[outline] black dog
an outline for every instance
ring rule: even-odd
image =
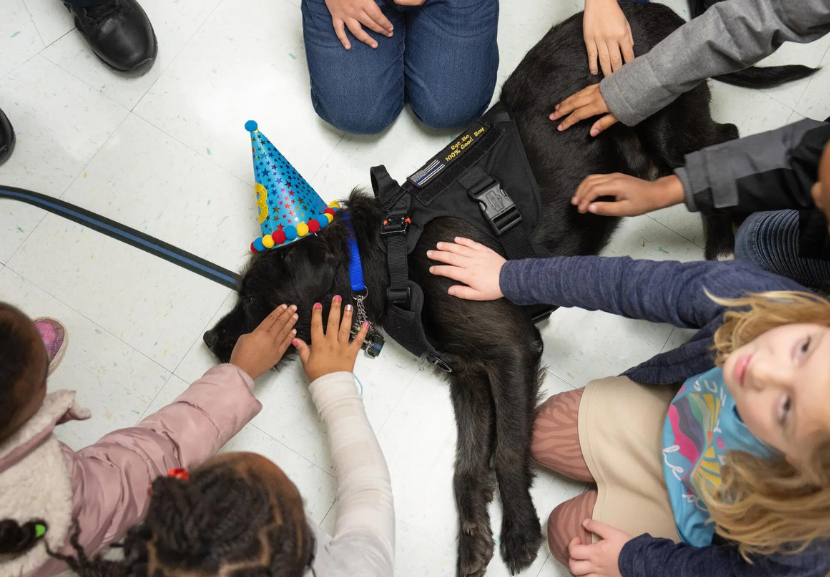
[[[435,347],[453,358],[450,388],[459,433],[454,485],[460,524],[458,575],[483,575],[493,554],[494,544],[487,510],[497,482],[504,508],[501,536],[501,556],[515,574],[535,560],[542,539],[539,520],[529,492],[532,480],[530,444],[542,370],[540,364],[543,342],[528,313],[504,299],[493,302],[462,301],[446,295],[451,281],[430,275],[426,250],[460,235],[501,250],[493,240],[462,220],[442,217],[429,223],[409,259],[410,275],[425,290],[424,324]],[[596,254],[608,242],[618,219],[578,213],[569,201],[575,189],[588,174],[622,172],[645,179],[666,175],[683,162],[684,154],[739,136],[735,125],[717,125],[710,116],[708,87],[705,82],[635,128],[616,125],[600,138],[590,138],[587,123],[561,133],[547,117],[556,103],[599,79],[589,74],[583,38],[581,13],[554,27],[527,55],[505,84],[501,96],[515,114],[523,144],[542,193],[543,212],[533,240],[546,246],[554,256]],[[369,294],[366,304],[369,321],[383,327],[388,274],[384,255],[375,241],[383,215],[377,200],[354,190],[333,222],[320,233],[286,247],[253,255],[241,282],[238,305],[203,337],[211,350],[226,362],[239,336],[254,329],[278,304],[295,303],[301,311],[309,311],[314,302],[329,303],[335,294],[352,303],[347,262],[347,229],[341,217],[348,212],[355,231]],[[634,50],[641,55],[684,22],[671,9],[657,4],[621,3],[637,42]],[[301,338],[309,340],[309,315],[301,315],[296,327]]]

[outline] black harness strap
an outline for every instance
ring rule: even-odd
[[[468,193],[472,199],[478,202],[481,209],[503,247],[509,259],[522,259],[537,256],[522,224],[522,217],[517,207],[508,193],[501,188],[500,183],[487,174],[477,166],[473,166],[457,181]]]
[[[384,209],[384,218],[381,228],[380,235],[386,246],[387,265],[390,278],[390,285],[387,291],[387,300],[385,328],[405,349],[417,356],[425,355],[427,360],[446,372],[452,372],[448,358],[438,352],[428,340],[423,326],[421,314],[424,301],[423,293],[419,285],[409,280],[408,272],[408,254],[406,233],[410,223],[409,216],[411,197],[388,173],[384,166],[376,166],[370,170],[373,190]]]

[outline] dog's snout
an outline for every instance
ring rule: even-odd
[[[209,349],[212,349],[217,343],[219,339],[217,333],[213,330],[209,330],[203,335],[203,339]]]

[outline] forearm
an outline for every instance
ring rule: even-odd
[[[661,577],[668,574],[674,577],[690,577],[694,576],[721,577],[824,577],[828,570],[827,551],[815,544],[802,554],[796,555],[754,556],[752,564],[746,562],[735,545],[729,544],[695,547],[665,539],[658,539],[646,534],[631,540],[623,547],[619,559],[619,567],[622,577]]]
[[[375,434],[367,418],[362,400],[355,385],[353,374],[348,372],[339,372],[320,377],[311,384],[310,389],[314,402],[327,428],[333,462],[335,467],[338,505],[334,541],[349,533],[360,532],[374,536],[384,547],[384,557],[394,559],[394,531],[395,525],[393,499],[388,468]]]
[[[712,146],[685,156],[685,166],[674,170],[684,188],[684,200],[688,209],[708,214],[721,211],[748,213],[766,210],[797,209],[812,208],[814,204],[810,191],[817,178],[817,169],[821,154],[830,137],[830,124],[811,120],[804,120],[775,130]]]
[[[802,288],[796,283],[737,261],[723,262],[700,261],[688,262],[633,260],[627,257],[614,258],[608,257],[582,256],[507,261],[502,268],[499,281],[502,293],[511,301],[519,305],[544,304],[604,311],[630,318],[669,323],[682,328],[700,328],[719,317],[724,309],[709,298],[707,290],[716,296],[727,298],[738,297],[747,292],[763,292],[769,290],[798,290]]]
[[[785,41],[810,42],[827,33],[830,26],[830,7],[827,0],[731,0],[715,4],[700,16],[682,26],[652,48],[650,52],[637,58],[612,75],[602,80],[600,90],[609,109],[624,124],[632,126],[668,105],[681,94],[691,89],[705,79],[744,69],[772,53]]]

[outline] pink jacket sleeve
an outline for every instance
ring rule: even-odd
[[[165,474],[172,468],[196,466],[213,455],[262,409],[252,392],[254,382],[245,372],[232,365],[225,364],[210,369],[172,403],[144,419],[134,427],[116,431],[107,435],[95,444],[75,453],[68,446],[65,450],[70,469],[73,488],[73,515],[80,527],[80,541],[88,554],[121,538],[128,528],[137,523],[143,515],[149,500],[148,487],[157,476]]]

